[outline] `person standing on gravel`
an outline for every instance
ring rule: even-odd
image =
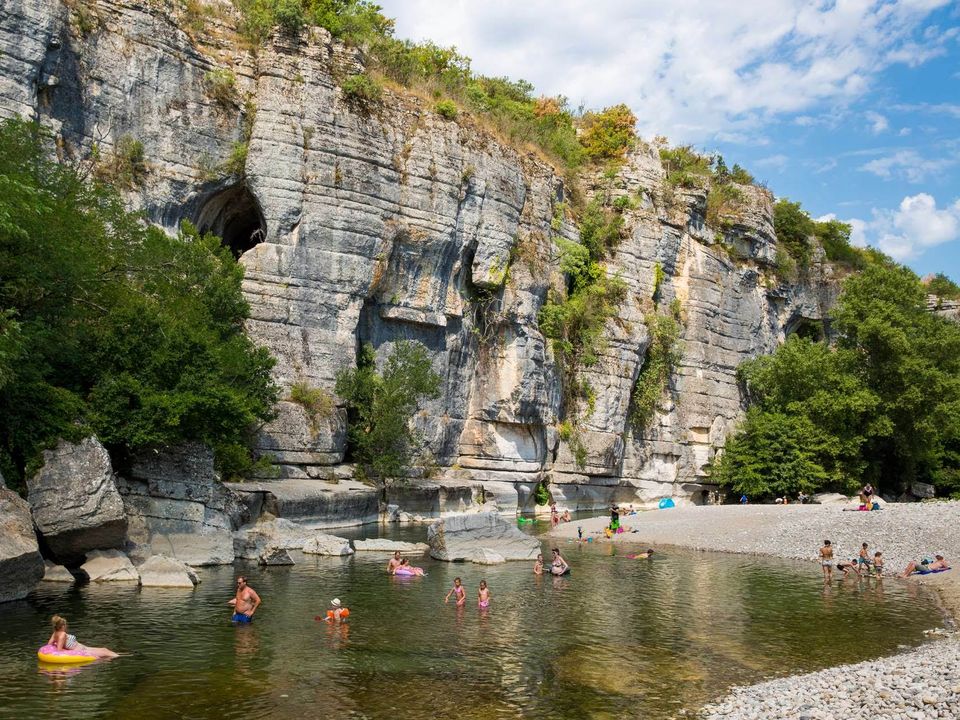
[[[824,543],[819,552],[821,564],[825,582],[830,582],[832,579],[832,569],[833,565],[834,551],[830,540],[823,540]]]

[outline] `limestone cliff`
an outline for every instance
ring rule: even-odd
[[[801,321],[822,319],[836,292],[827,266],[816,265],[806,281],[786,286],[770,270],[777,248],[768,191],[747,186],[748,206],[723,232],[706,226],[704,193],[670,191],[656,151],[645,146],[632,153],[616,178],[594,178],[607,192],[635,200],[625,214],[627,234],[607,268],[630,288],[618,318],[608,324],[600,362],[584,371],[596,396],[579,423],[587,458],[579,464],[557,430],[565,402],[551,349],[538,328],[537,316],[551,286],[562,283],[553,238],[577,239],[576,225],[564,210],[570,191],[554,168],[531,152],[516,150],[467,118],[447,121],[416,96],[391,91],[372,109],[349,103],[337,80],[362,69],[363,56],[315,28],[296,38],[279,35],[254,52],[237,37],[227,7],[201,36],[192,35],[172,3],[138,0],[7,0],[0,12],[0,115],[36,118],[55,131],[61,156],[82,162],[112,157],[131,139],[143,143],[146,176],[129,190],[129,200],[171,233],[184,218],[223,236],[246,268],[245,292],[253,310],[248,332],[277,356],[276,379],[286,389],[297,382],[332,390],[335,372],[355,362],[359,342],[372,342],[381,359],[398,338],[419,339],[429,350],[445,387],[415,420],[444,479],[483,483],[493,494],[519,487],[521,504],[533,483],[551,480],[554,495],[584,506],[607,501],[688,495],[699,501],[710,487],[705,468],[743,410],[734,370],[744,360],[773,350]],[[262,449],[276,456],[285,477],[324,478],[344,459],[344,412],[311,418],[300,405],[285,400],[259,440]],[[666,273],[658,294],[662,304],[678,298],[684,319],[683,357],[652,423],[638,432],[627,422],[630,399],[650,338],[643,317],[650,311],[656,265]]]

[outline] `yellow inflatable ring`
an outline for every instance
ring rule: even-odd
[[[95,655],[87,654],[83,651],[77,652],[73,652],[66,650],[60,650],[52,645],[45,645],[39,649],[37,653],[38,659],[42,662],[54,664],[82,664],[91,662],[97,659]]]

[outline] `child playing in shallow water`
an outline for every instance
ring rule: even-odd
[[[77,641],[76,636],[67,633],[68,627],[66,618],[54,614],[50,620],[53,627],[53,632],[47,644],[53,646],[62,651],[74,651],[80,654],[84,653],[100,658],[117,658],[118,654],[106,648],[93,647],[85,646]]]
[[[466,598],[465,589],[462,585],[460,577],[456,577],[454,581],[454,586],[447,594],[445,598],[445,603],[448,603],[451,596],[455,596],[455,603],[457,607],[464,607]]]
[[[480,609],[487,609],[490,604],[490,600],[491,596],[485,580],[481,580],[479,585],[478,596],[478,605]]]

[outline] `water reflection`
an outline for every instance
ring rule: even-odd
[[[8,604],[0,631],[0,707],[14,710],[17,717],[100,717],[151,720],[180,717],[188,706],[191,718],[378,717],[431,718],[446,713],[486,718],[615,716],[667,717],[721,693],[730,684],[863,659],[922,641],[922,630],[940,625],[934,601],[916,585],[868,579],[824,586],[816,566],[750,558],[669,551],[648,560],[633,559],[607,542],[563,547],[574,570],[568,577],[535,576],[526,562],[488,567],[425,562],[427,577],[402,579],[385,576],[381,556],[345,559],[302,556],[294,568],[206,568],[198,590],[178,593],[95,586],[68,592],[36,592],[28,602]],[[36,670],[35,647],[46,637],[48,616],[59,611],[99,644],[137,652],[133,657],[93,666]],[[253,625],[234,627],[225,616],[223,599],[230,596],[236,571],[244,574],[264,600]],[[350,621],[338,625],[314,620],[335,596],[351,609]],[[465,608],[444,604],[443,598],[457,575],[462,576],[469,596]],[[489,610],[478,609],[475,595],[481,577],[488,581],[493,599]]]

